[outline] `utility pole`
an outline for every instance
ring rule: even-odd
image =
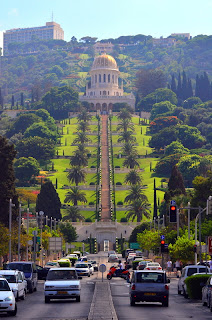
[[[22,213],[23,209],[21,209],[21,202],[19,205],[19,210],[18,225],[18,261],[22,260],[21,259],[20,255],[21,243],[20,234],[21,236],[21,211]]]
[[[190,239],[190,202],[188,202],[188,239]]]
[[[42,247],[43,249],[42,244],[42,230],[43,218],[44,212],[42,211],[40,211],[39,214],[41,218],[41,234],[40,238],[41,250],[41,265],[43,268],[43,250]]]
[[[27,236],[29,233],[29,206],[27,209]],[[28,244],[28,240],[27,243],[26,256],[27,254],[26,259],[27,262],[28,260],[28,253],[29,249]]]
[[[11,242],[12,226],[12,207],[13,207],[16,205],[12,203],[12,199],[10,199],[9,202],[9,262],[11,262],[11,256],[12,258],[11,249]]]

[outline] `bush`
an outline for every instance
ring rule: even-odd
[[[123,205],[123,201],[119,201],[118,200],[117,205]]]
[[[88,203],[90,204],[88,205],[94,205],[94,202],[92,201]]]
[[[87,156],[89,159],[91,157],[91,153],[88,153]]]
[[[115,166],[115,168],[120,168],[120,166]]]
[[[126,217],[122,217],[120,220],[120,222],[128,222],[127,218]]]
[[[90,185],[95,185],[95,183],[94,182],[90,182]]]
[[[189,298],[194,299],[201,299],[202,297],[202,287],[204,286],[208,279],[211,275],[207,274],[197,274],[199,275],[191,276],[185,279],[186,287],[187,285],[187,290]]]
[[[93,165],[89,168],[95,168],[97,167]]]
[[[91,218],[87,218],[86,217],[85,222],[92,222],[92,219]]]
[[[116,185],[119,186],[117,185],[122,185],[122,183],[121,182],[117,182]]]

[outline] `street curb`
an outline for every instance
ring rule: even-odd
[[[100,309],[104,310],[104,315],[100,315],[99,313],[98,319],[102,319],[113,320],[118,320],[115,309],[113,303],[112,299],[110,286],[108,281],[100,282],[101,281],[96,281],[95,283],[95,287],[92,301],[88,317],[88,320],[90,320],[97,319],[94,315],[96,309]],[[101,300],[101,303],[100,300],[98,298],[98,288],[101,284],[101,287],[103,284],[104,288],[104,292],[106,293],[107,298],[107,302],[109,302],[109,306],[110,310],[109,311],[107,306],[107,309],[105,303],[106,301],[105,300]],[[107,316],[111,313],[112,316],[111,317]]]

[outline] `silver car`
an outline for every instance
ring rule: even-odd
[[[132,274],[130,288],[130,305],[133,306],[135,305],[135,302],[161,302],[163,306],[168,307],[169,303],[169,284],[171,280],[167,279],[165,271],[159,270],[134,270]]]
[[[80,302],[80,292],[81,288],[80,281],[79,282],[80,277],[78,278],[75,268],[63,267],[58,268],[53,268],[49,270],[44,287],[45,303],[49,303],[51,299],[66,299],[75,298],[77,302]]]
[[[203,306],[207,305],[209,308],[211,303],[211,298],[212,282],[212,277],[208,278],[208,279],[206,283],[202,289],[202,300]]]
[[[0,312],[5,312],[10,316],[15,316],[17,312],[17,306],[16,304],[14,295],[10,287],[8,282],[5,278],[1,277],[0,278],[0,295],[1,305]]]
[[[24,300],[26,296],[27,288],[27,283],[25,279],[24,273],[20,271],[16,270],[0,270],[0,276],[2,276],[8,281],[10,288],[11,288],[16,299],[17,301],[20,297],[20,299]]]

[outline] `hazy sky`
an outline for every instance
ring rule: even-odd
[[[176,0],[109,0],[105,1],[97,0],[37,0],[33,1],[25,0],[2,0],[0,8],[0,32],[7,29],[38,26],[45,25],[46,21],[51,21],[53,12],[54,21],[60,24],[64,30],[65,34],[65,40],[69,41],[73,35],[79,39],[84,36],[94,36],[102,39],[111,37],[115,38],[122,35],[134,35],[138,34],[151,35],[154,37],[167,36],[172,33],[189,32],[193,36],[200,34],[212,35],[212,0]]]

